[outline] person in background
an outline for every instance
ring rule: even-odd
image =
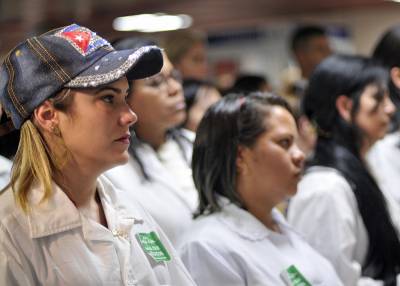
[[[0,156],[10,159],[8,160],[12,160],[16,153],[17,152],[20,135],[19,130],[15,130],[12,126],[12,124],[7,124],[7,115],[1,111],[1,105],[0,108]]]
[[[201,32],[185,29],[187,30],[180,30],[168,33],[165,38],[162,46],[164,47],[167,55],[176,69],[180,71],[183,79],[191,79],[206,80],[208,76],[208,63],[206,49],[206,38]]]
[[[194,133],[186,129],[180,128],[186,117],[185,102],[179,72],[176,71],[165,53],[163,53],[164,64],[160,73],[151,77],[131,82],[131,89],[128,102],[132,109],[138,116],[139,120],[132,130],[132,140],[129,150],[129,157],[128,164],[115,168],[107,172],[106,176],[118,187],[126,191],[127,195],[140,202],[150,213],[176,246],[183,233],[192,222],[192,215],[198,203],[198,197],[194,185],[190,166]],[[148,44],[149,40],[141,38],[126,38],[114,43],[117,49],[140,47]]]
[[[5,157],[0,154],[0,190],[2,189],[9,183],[11,170],[12,163],[9,159]],[[2,113],[3,115],[1,104],[0,105],[0,118],[2,118]],[[0,131],[0,136],[3,135],[4,132],[1,128]],[[0,144],[2,143],[2,137],[0,137]],[[3,150],[3,148],[0,149]]]
[[[309,79],[313,71],[318,64],[332,53],[328,37],[326,31],[322,26],[314,25],[304,25],[298,27],[293,31],[291,39],[290,47],[295,59],[299,66],[301,73],[301,78],[305,80]]]
[[[262,92],[272,92],[272,89],[269,83],[267,78],[265,76],[253,74],[240,74],[236,79],[234,84],[231,90],[232,93],[247,93],[259,91]]]
[[[393,117],[391,129],[389,133],[372,148],[367,157],[368,162],[372,172],[375,176],[382,190],[392,195],[396,201],[400,204],[400,119],[400,57],[398,52],[400,49],[400,26],[394,26],[387,30],[378,42],[373,53],[373,57],[382,63],[388,70],[390,75],[389,90],[390,96],[397,109]]]
[[[307,157],[311,155],[314,149],[316,138],[316,134],[311,122],[304,115],[301,109],[301,101],[308,84],[309,76],[318,64],[332,53],[327,33],[324,27],[317,25],[301,25],[292,32],[290,43],[290,48],[300,70],[298,78],[297,78],[282,88],[281,95],[288,100],[294,111],[300,135],[298,141],[299,146],[305,153]]]
[[[158,73],[162,66],[162,55],[159,47],[149,46],[134,50],[115,51],[107,41],[87,28],[74,24],[25,40],[14,48],[6,57],[0,68],[0,102],[15,128],[21,130],[20,143],[13,164],[10,185],[0,195],[0,285],[191,285],[195,285],[165,235],[147,212],[136,202],[128,199],[105,178],[101,174],[108,169],[127,162],[130,138],[129,127],[138,120],[127,103],[129,92],[128,80],[144,78]]]
[[[331,265],[305,242],[286,222],[283,216],[274,208],[279,202],[296,193],[297,183],[300,179],[304,156],[296,145],[297,128],[288,104],[281,97],[271,94],[252,93],[228,95],[215,104],[207,111],[199,125],[194,145],[192,166],[194,181],[199,192],[200,202],[196,220],[182,241],[180,248],[181,257],[198,286],[221,285],[237,286],[242,285],[294,285],[301,282],[305,285],[342,285]]]
[[[183,127],[194,132],[196,132],[198,125],[204,114],[209,107],[216,102],[221,99],[221,95],[215,86],[210,82],[192,79],[188,79],[183,81],[183,91],[185,99],[186,108],[187,116],[185,121]]]
[[[395,108],[389,97],[387,87],[388,76],[385,70],[367,57],[338,55],[327,58],[316,68],[310,80],[308,89],[304,97],[303,106],[305,113],[317,126],[318,137],[315,152],[307,164],[305,174],[298,186],[299,190],[289,203],[288,220],[298,232],[302,234],[309,243],[333,264],[344,285],[396,285],[396,278],[400,272],[400,209],[392,197],[388,196],[380,189],[365,163],[365,156],[374,143],[383,137],[387,131]]]

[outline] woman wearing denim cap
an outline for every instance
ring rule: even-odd
[[[154,45],[135,50],[115,51],[109,43],[88,29],[74,24],[31,38],[20,44],[7,55],[0,71],[0,100],[7,115],[17,129],[21,129],[20,145],[16,155],[9,186],[1,193],[0,206],[0,285],[193,285],[192,281],[164,234],[146,211],[133,201],[128,199],[107,180],[99,175],[110,168],[127,162],[128,157],[127,150],[130,142],[129,127],[138,120],[126,102],[129,91],[128,80],[150,76],[158,72],[163,64],[160,50]]]
[[[210,286],[225,285],[236,286],[243,285],[272,285],[276,286],[295,285],[326,285],[333,286],[342,285],[331,265],[295,233],[275,207],[279,203],[296,192],[297,183],[300,177],[304,155],[296,145],[297,129],[293,116],[286,102],[282,98],[270,94],[252,93],[247,96],[233,94],[225,97],[208,109],[198,127],[194,145],[192,166],[194,181],[199,192],[200,200],[198,216],[183,241],[181,249],[181,256],[190,273],[198,285]]]
[[[197,206],[198,198],[193,182],[190,164],[194,133],[179,127],[186,118],[185,104],[182,87],[179,76],[165,53],[163,53],[164,64],[159,74],[145,79],[131,81],[131,95],[128,102],[134,112],[138,114],[139,120],[132,129],[136,135],[133,139],[129,150],[130,156],[127,164],[110,170],[105,174],[117,187],[126,190],[128,196],[142,203],[169,237],[173,244],[177,245],[180,238],[192,222],[192,214]],[[154,43],[150,40],[138,37],[130,37],[115,42],[114,46],[118,49],[135,48]]]
[[[376,285],[394,286],[400,275],[400,208],[393,198],[381,190],[371,173],[365,161],[366,154],[376,141],[383,137],[388,130],[390,119],[394,112],[394,106],[389,97],[387,86],[388,76],[386,71],[368,58],[360,56],[335,55],[324,60],[313,72],[303,102],[304,114],[316,124],[318,137],[315,151],[307,165],[305,174],[299,184],[299,190],[289,203],[288,221],[304,236],[308,242],[331,262],[345,285],[353,286]]]

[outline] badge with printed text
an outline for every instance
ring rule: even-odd
[[[293,264],[286,269],[280,273],[280,276],[287,286],[312,286],[301,273]]]
[[[156,262],[168,261],[172,260],[168,252],[160,240],[155,232],[151,232],[149,233],[141,233],[137,234],[137,237],[144,251],[153,258]]]

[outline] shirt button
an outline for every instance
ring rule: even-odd
[[[128,282],[127,280],[128,285],[136,285],[138,282],[134,277],[132,269],[129,269],[127,274],[127,278]]]
[[[128,237],[127,233],[123,232],[125,231],[117,230],[113,230],[112,233],[114,237],[126,238]]]

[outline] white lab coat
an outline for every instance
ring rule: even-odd
[[[278,224],[282,233],[273,232],[267,228],[251,214],[233,204],[229,204],[227,200],[223,199],[224,206],[220,212],[196,219],[186,236],[179,250],[183,261],[196,283],[200,286],[219,286],[223,285],[236,286],[243,285],[256,286],[267,285],[275,286],[286,285],[279,274],[293,264],[313,286],[320,285],[333,286],[342,285],[331,265],[292,230],[278,210],[273,210],[272,214],[274,219]]]
[[[387,135],[381,140],[376,143],[367,154],[367,161],[372,173],[376,179],[378,184],[383,191],[391,194],[396,201],[400,204],[400,131],[398,131]]]
[[[6,186],[9,182],[10,180],[10,174],[12,166],[12,162],[6,158],[2,156],[0,156],[0,190]]]
[[[195,285],[164,234],[146,211],[138,204],[130,200],[126,200],[122,191],[115,189],[109,181],[104,178],[99,178],[97,186],[108,224],[108,228],[84,216],[74,205],[60,188],[54,184],[52,197],[45,203],[39,204],[42,194],[42,189],[36,186],[32,188],[29,194],[29,200],[34,207],[26,214],[16,205],[11,189],[7,189],[0,197],[0,285],[21,285],[25,286],[44,285],[147,285]],[[137,233],[147,233],[151,231],[156,232],[171,257],[170,261],[157,262],[144,251],[136,237]]]
[[[127,197],[140,202],[156,221],[167,235],[175,247],[180,238],[192,222],[192,214],[198,206],[198,194],[194,185],[189,161],[192,153],[192,144],[194,137],[194,133],[187,131],[182,131],[182,137],[181,143],[185,150],[186,159],[184,158],[175,140],[168,138],[167,142],[156,152],[150,145],[143,143],[135,147],[139,156],[150,179],[148,182],[143,177],[137,162],[131,155],[127,164],[109,170],[105,174],[117,188],[127,191]]]
[[[358,285],[383,285],[381,281],[373,280],[367,277],[361,277],[362,265],[366,257],[368,246],[368,237],[366,229],[358,209],[356,198],[347,180],[335,169],[327,167],[317,166],[309,168],[297,187],[299,192],[290,200],[288,211],[288,221],[310,244],[331,262],[344,284],[349,286]],[[400,209],[392,197],[386,197],[387,205],[395,228],[400,232]]]

